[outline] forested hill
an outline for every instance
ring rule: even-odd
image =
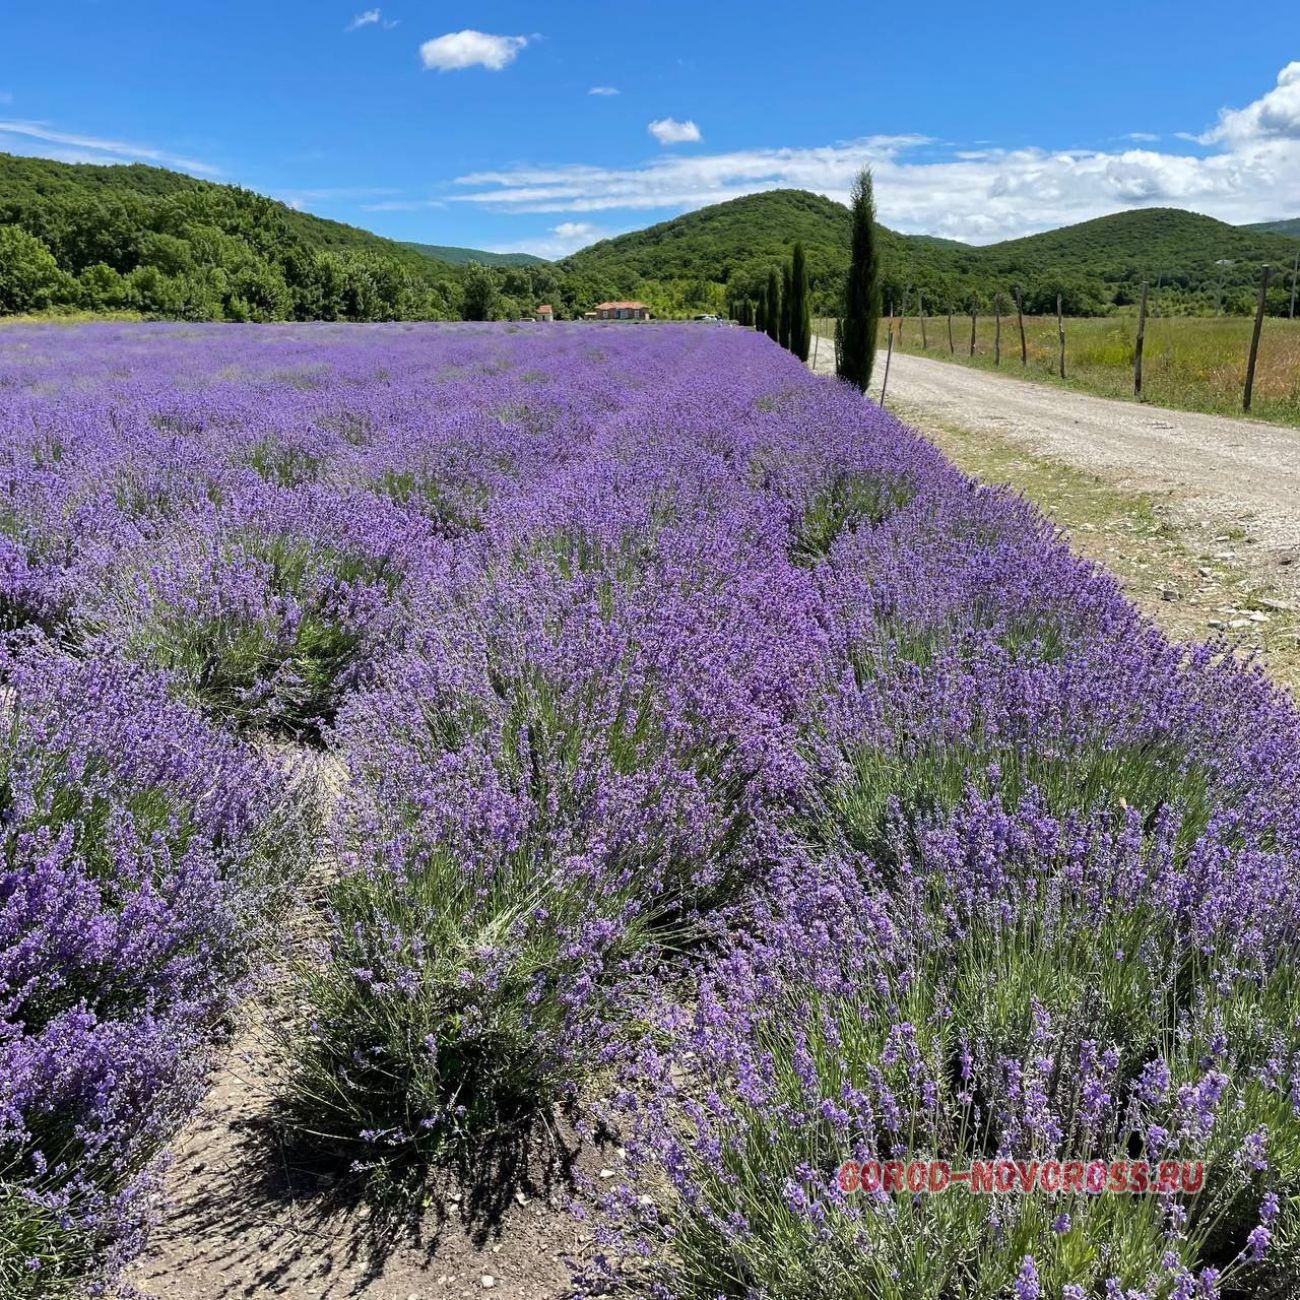
[[[74,164],[0,154],[0,314],[44,310],[135,311],[149,316],[201,320],[517,318],[548,301],[562,318],[578,316],[604,298],[643,298],[659,317],[730,310],[757,293],[800,240],[807,251],[816,311],[835,312],[848,260],[848,209],[804,190],[773,190],[718,204],[591,246],[556,264],[530,257],[393,241],[354,227],[313,216],[247,190],[149,166]],[[1070,314],[1101,313],[1134,301],[1143,280],[1160,286],[1162,311],[1251,310],[1262,263],[1289,269],[1300,241],[1276,231],[1236,227],[1172,208],[1118,214],[985,248],[880,229],[884,298],[915,312],[919,291],[931,313],[989,303],[1020,288],[1028,311],[1053,310],[1058,293]],[[1287,276],[1275,278],[1271,309],[1285,311]]]
[[[1300,238],[1300,218],[1294,218],[1253,224],[1245,227],[1244,229],[1288,235],[1294,238]]]
[[[557,280],[546,264],[481,273],[432,258],[428,251],[300,211],[250,191],[144,165],[69,164],[0,153],[0,313],[65,308],[95,311],[130,310],[161,317],[232,320],[458,318],[464,314],[518,314],[531,308],[537,294],[557,293]]]
[[[700,209],[641,230],[592,244],[559,263],[566,270],[609,280],[620,294],[633,292],[641,280],[701,280],[754,288],[766,282],[769,269],[787,257],[794,241],[802,241],[814,283],[843,274],[848,262],[849,214],[846,207],[822,196],[801,190],[777,190],[755,194]],[[881,232],[888,251],[897,243],[897,237],[887,231]]]
[[[986,306],[996,291],[1008,296],[1019,285],[1031,310],[1048,310],[1061,292],[1067,312],[1096,313],[1133,301],[1143,280],[1163,286],[1168,304],[1201,309],[1221,292],[1228,310],[1248,310],[1262,263],[1290,263],[1297,242],[1281,234],[1233,226],[1176,208],[1124,212],[1025,238],[980,247],[924,236],[909,236],[881,228],[884,298],[898,304],[906,292],[913,305],[918,288],[934,309],[964,309],[973,297]],[[730,300],[758,294],[770,267],[784,259],[796,238],[805,244],[816,298],[829,310],[848,260],[848,212],[840,203],[803,191],[779,190],[739,198],[582,249],[560,264],[565,270],[612,282],[620,294],[634,291],[640,282],[702,279],[726,286]]]
[[[454,265],[466,265],[475,262],[488,266],[538,266],[546,264],[546,259],[531,254],[514,252],[504,253],[454,246],[407,243],[406,247],[412,248],[432,259]]]

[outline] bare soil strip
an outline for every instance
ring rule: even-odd
[[[598,1187],[622,1159],[616,1146],[581,1138],[558,1114],[521,1135],[508,1133],[481,1154],[467,1177],[430,1185],[421,1205],[389,1216],[368,1201],[360,1174],[294,1147],[276,1118],[275,1019],[286,1012],[284,979],[273,969],[261,996],[244,1007],[238,1034],[201,1107],[174,1143],[157,1224],[145,1252],[132,1266],[128,1280],[140,1293],[158,1300],[245,1300],[276,1296],[291,1300],[421,1300],[489,1294],[520,1300],[556,1300],[570,1293],[571,1263],[589,1255],[594,1233],[570,1209],[579,1182]],[[316,771],[326,805],[340,797],[347,774],[337,757],[296,749],[290,757]],[[307,904],[286,921],[285,956],[302,948],[315,921]],[[322,831],[316,874],[326,878],[337,870],[327,835]]]

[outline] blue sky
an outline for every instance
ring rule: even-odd
[[[548,4],[339,0],[0,0],[0,149],[79,161],[146,160],[268,192],[306,209],[399,238],[559,255],[587,242],[752,190],[793,184],[843,198],[858,166],[874,165],[881,219],[899,229],[987,242],[1134,206],[1180,205],[1239,222],[1300,214],[1300,23],[1293,0],[1254,0],[1233,10],[1201,0],[980,5],[931,0],[926,5],[718,0],[555,0]]]

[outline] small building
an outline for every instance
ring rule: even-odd
[[[651,320],[650,308],[640,301],[609,301],[597,305],[595,311],[597,319],[604,320]]]
[[[582,319],[585,321],[595,321],[599,319],[597,312],[594,309],[583,313]]]
[[[547,304],[542,304],[536,308],[534,315],[534,320],[549,322],[555,320],[554,311],[551,305]]]

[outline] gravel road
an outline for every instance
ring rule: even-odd
[[[1249,529],[1265,563],[1292,560],[1287,577],[1300,577],[1300,430],[1249,420],[1178,411],[1092,396],[934,360],[896,353],[891,362],[887,398],[905,419],[924,428],[927,421],[998,435],[1032,453],[1102,475],[1120,486],[1168,494],[1180,512],[1203,524],[1212,520]],[[833,372],[833,348],[824,337],[817,342],[817,373]],[[885,357],[878,354],[872,395],[878,398]]]

